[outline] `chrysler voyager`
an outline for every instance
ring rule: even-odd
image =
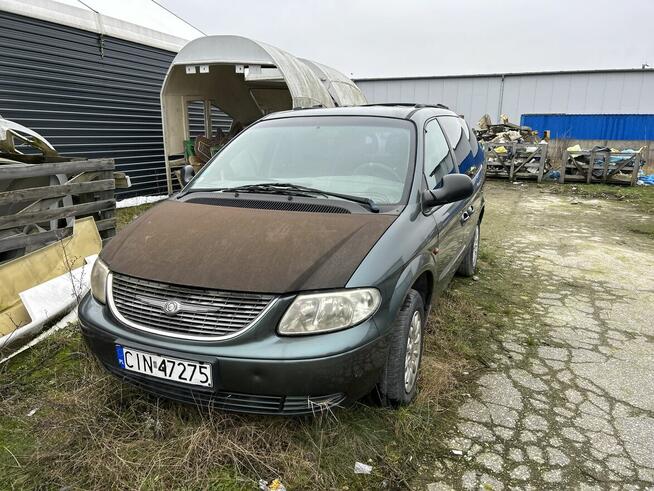
[[[331,109],[305,109],[272,114],[250,126],[230,142],[191,178],[178,194],[152,208],[114,237],[101,253],[92,270],[92,288],[78,309],[86,344],[110,373],[159,396],[236,411],[272,414],[307,414],[355,400],[374,391],[387,403],[396,406],[410,403],[416,394],[426,321],[432,305],[456,272],[470,277],[475,271],[484,206],[482,189],[484,178],[483,151],[465,120],[443,106],[393,104]]]

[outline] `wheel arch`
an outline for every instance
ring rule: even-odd
[[[426,252],[415,257],[404,269],[395,283],[392,296],[389,303],[389,308],[390,320],[396,317],[405,301],[408,294],[409,290],[414,289],[418,291],[422,298],[426,311],[428,311],[434,293],[435,287],[434,262],[432,257]],[[388,324],[392,324],[391,320]]]
[[[481,224],[484,216],[485,210],[485,206],[483,206],[480,212],[478,223],[479,224]]]
[[[429,312],[434,290],[434,276],[432,270],[425,270],[416,278],[411,287],[411,289],[418,291],[422,298],[424,307],[426,312]]]

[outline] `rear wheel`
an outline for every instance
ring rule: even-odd
[[[467,249],[463,259],[457,271],[458,274],[462,276],[470,277],[474,275],[477,267],[480,239],[480,224],[478,223],[475,229],[473,238]]]
[[[379,387],[383,402],[396,406],[409,404],[416,395],[418,374],[421,360],[424,339],[423,332],[425,320],[425,311],[422,297],[417,291],[412,289],[408,294],[393,327],[389,351],[385,369]]]

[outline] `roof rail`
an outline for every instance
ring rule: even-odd
[[[320,108],[324,108],[324,105],[322,104],[315,104],[315,105],[307,107],[294,107],[290,110],[296,111],[300,110],[315,109]]]
[[[385,103],[373,103],[362,105],[365,106],[394,106],[413,107],[417,109],[422,108],[430,107],[431,108],[437,108],[449,110],[451,109],[449,107],[442,104],[425,104],[419,103],[397,102],[389,102]]]

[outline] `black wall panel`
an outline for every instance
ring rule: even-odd
[[[91,158],[111,157],[116,160],[117,168],[130,176],[133,187],[119,192],[121,197],[166,193],[166,184],[159,94],[164,77],[175,53],[48,22],[0,11],[0,115],[42,133],[61,154]],[[192,113],[192,130],[202,120]]]

